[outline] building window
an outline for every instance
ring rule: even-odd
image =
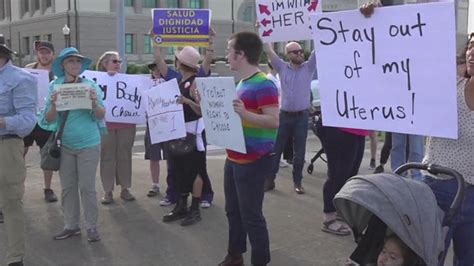
[[[46,0],[45,3],[45,8],[48,8],[52,6],[52,0]]]
[[[134,5],[134,0],[125,0],[125,6],[133,7]]]
[[[144,53],[147,54],[151,54],[152,52],[152,41],[149,35],[144,35]]]
[[[45,36],[48,42],[52,42],[52,34],[46,34]]]
[[[23,54],[28,55],[30,54],[30,38],[28,37],[23,37]]]
[[[202,8],[201,7],[201,0],[189,0],[189,8],[198,9]]]
[[[177,2],[180,0],[167,0],[167,8],[177,8],[179,7],[179,3]]]
[[[242,15],[242,21],[248,22],[252,22],[256,20],[253,17],[254,8],[251,6],[247,6],[243,12]]]
[[[40,0],[34,0],[33,4],[34,2],[34,7],[33,8],[35,11],[40,9]]]
[[[174,57],[175,49],[176,51],[175,47],[167,47],[166,54],[169,55],[173,55]]]
[[[143,0],[143,7],[146,8],[158,8],[159,6],[159,0]]]
[[[24,13],[29,12],[30,8],[29,7],[29,0],[23,0]]]
[[[1,20],[5,19],[6,15],[6,11],[5,4],[4,0],[0,0],[0,20]]]
[[[133,34],[125,34],[125,52],[128,54],[133,54],[134,52],[134,45]]]
[[[33,41],[38,41],[42,38],[38,35],[33,37]]]

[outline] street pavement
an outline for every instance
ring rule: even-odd
[[[159,207],[160,197],[152,198],[145,197],[150,185],[148,162],[143,159],[144,148],[143,143],[144,129],[139,127],[133,152],[133,183],[131,191],[138,199],[134,202],[124,202],[119,197],[119,189],[115,190],[115,203],[107,206],[99,204],[99,231],[103,240],[96,243],[88,244],[84,229],[81,236],[59,241],[53,241],[52,236],[63,228],[62,212],[60,203],[45,203],[43,199],[43,182],[42,173],[39,167],[39,153],[36,147],[32,148],[27,157],[27,167],[28,173],[24,203],[24,209],[26,217],[27,251],[24,265],[78,265],[148,265],[179,266],[198,265],[207,266],[216,265],[226,255],[228,227],[224,209],[223,176],[224,150],[210,146],[207,163],[215,195],[215,199],[211,208],[201,210],[202,222],[189,227],[182,227],[177,223],[164,224],[161,220],[162,216],[169,211],[171,207]],[[324,233],[320,230],[323,210],[322,187],[326,177],[326,164],[318,159],[311,176],[306,171],[306,163],[303,184],[307,193],[303,195],[294,194],[290,168],[281,168],[276,183],[276,189],[265,194],[264,209],[270,235],[272,260],[270,264],[277,266],[342,265],[355,246],[351,236],[340,237]],[[306,158],[307,163],[320,147],[320,141],[309,131]],[[4,225],[0,225],[0,261],[4,262],[6,249]],[[360,170],[360,174],[369,174],[369,142],[367,142],[365,155]],[[167,166],[162,162],[161,185],[162,192],[166,189],[165,175]],[[57,173],[54,174],[53,188],[60,196],[60,186]],[[98,201],[103,194],[99,174],[97,174]],[[245,255],[246,265],[250,265],[250,244]]]

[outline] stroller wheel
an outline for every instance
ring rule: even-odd
[[[314,166],[315,165],[311,164],[307,167],[307,171],[309,174],[313,174],[312,173],[314,169]]]

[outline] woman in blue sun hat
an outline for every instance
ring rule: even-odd
[[[91,80],[80,77],[81,73],[90,67],[91,60],[81,55],[75,47],[69,47],[62,50],[52,65],[52,70],[57,79],[50,84],[45,108],[39,120],[39,125],[46,130],[57,131],[62,121],[66,119],[62,138],[61,159],[59,173],[62,190],[62,203],[65,225],[63,230],[54,236],[54,240],[62,240],[82,233],[79,226],[80,216],[80,199],[82,202],[85,225],[89,242],[99,241],[100,237],[97,230],[98,210],[95,183],[96,171],[100,156],[101,133],[105,111],[102,100],[103,94],[99,87]],[[91,109],[79,109],[67,111],[57,111],[56,107],[57,93],[55,86],[61,84],[69,84],[71,83],[82,83],[90,86],[90,98],[92,102]]]

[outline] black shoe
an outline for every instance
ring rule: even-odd
[[[0,224],[3,223],[4,223],[4,219],[3,214],[0,210]]]
[[[265,192],[275,189],[275,183],[273,178],[266,178],[265,181],[264,186],[264,190]]]
[[[50,203],[53,202],[57,202],[57,197],[52,189],[44,189],[44,193],[45,201]]]
[[[294,189],[296,193],[302,195],[300,194],[305,194],[305,191],[303,187],[301,186],[303,185],[294,185]]]
[[[180,224],[182,226],[187,226],[192,225],[200,221],[201,221],[200,210],[198,209],[194,209],[196,210],[190,210]]]
[[[375,159],[371,159],[369,165],[369,170],[372,170],[376,168],[375,161]]]
[[[76,229],[65,229],[53,237],[54,240],[63,240],[69,238],[73,236],[78,236],[81,234],[81,230],[78,228]]]
[[[24,265],[22,261],[17,262],[9,263],[8,266],[23,266]]]
[[[383,173],[384,171],[384,167],[381,165],[380,165],[376,167],[374,171],[374,174]]]
[[[218,266],[243,266],[244,264],[243,257],[241,254],[235,255],[227,254],[222,262],[219,263]]]
[[[179,200],[178,202],[172,211],[167,214],[164,215],[162,220],[164,221],[162,222],[170,222],[178,220],[185,218],[188,213],[188,208],[186,203]]]

